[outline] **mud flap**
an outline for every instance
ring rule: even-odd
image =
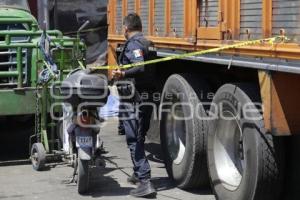
[[[78,148],[78,155],[79,159],[84,160],[91,160],[92,158],[92,149],[90,148]]]

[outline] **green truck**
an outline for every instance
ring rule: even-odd
[[[15,116],[35,116],[35,122],[36,126],[35,131],[30,139],[30,143],[40,142],[44,144],[47,154],[50,149],[54,149],[57,142],[56,132],[59,123],[50,117],[50,111],[55,115],[60,115],[61,106],[52,107],[53,103],[59,103],[60,100],[52,97],[50,89],[51,83],[61,81],[72,71],[77,68],[85,68],[85,47],[80,41],[79,36],[75,38],[64,37],[61,32],[56,30],[50,31],[40,30],[36,19],[30,12],[28,4],[26,0],[1,0],[0,3],[0,117]]]

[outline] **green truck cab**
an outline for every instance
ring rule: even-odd
[[[0,3],[0,116],[7,116],[30,115],[35,114],[36,110],[36,93],[39,74],[48,67],[40,47],[40,42],[44,31],[39,29],[37,20],[30,12],[29,7],[26,0],[2,0]],[[46,34],[51,40],[48,50],[51,57],[53,57],[58,68],[59,76],[55,79],[61,80],[73,69],[84,66],[85,47],[77,37],[76,39],[64,37],[60,31],[47,31]]]
[[[55,149],[60,149],[59,136],[60,132],[61,122],[58,118],[62,115],[63,103],[58,90],[60,83],[72,72],[78,68],[85,69],[85,62],[86,46],[80,41],[79,30],[76,38],[64,37],[60,31],[54,30],[41,30],[36,19],[30,12],[28,4],[26,0],[1,0],[0,3],[0,117],[6,117],[11,116],[24,118],[35,116],[35,130],[29,141],[29,148],[31,149],[33,143],[42,143],[47,154]]]

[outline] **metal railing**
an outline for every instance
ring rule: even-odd
[[[39,42],[36,40],[32,40],[35,38],[39,38],[43,33],[44,31],[38,30],[38,26],[35,21],[31,18],[2,18],[0,15],[0,25],[21,24],[24,28],[24,30],[0,30],[0,78],[4,78],[8,78],[16,80],[12,85],[17,85],[17,88],[22,88],[24,83],[26,83],[24,79],[27,79],[27,72],[29,71],[27,67],[30,64],[31,58],[28,58],[28,55],[31,55],[32,49],[39,49]],[[82,46],[78,39],[70,38],[64,38],[62,32],[55,30],[51,30],[46,32],[51,38],[51,42],[50,46],[52,47],[54,43],[58,45],[63,48],[68,47],[73,48],[77,46]],[[14,66],[7,70],[1,70],[1,66]],[[3,57],[7,56],[14,59],[1,61],[1,55],[3,59]],[[61,54],[62,62],[63,64],[64,55]],[[37,55],[36,62],[40,62],[38,60],[39,56]],[[1,84],[1,79],[0,80],[0,86]],[[26,28],[30,30],[25,30]],[[39,54],[39,51],[36,52]]]
[[[0,48],[0,57],[1,55],[0,64],[0,78],[2,78],[1,85],[8,85],[10,86],[17,85],[19,89],[22,85],[27,83],[27,74],[26,72],[28,68],[28,61],[27,63],[28,57],[28,51],[27,49],[23,49],[19,47],[18,48],[14,48],[10,47],[4,48]],[[0,41],[0,44],[4,43],[8,45],[13,44],[25,43],[29,42],[29,37],[27,36],[23,36],[18,36],[10,37],[4,36],[6,37],[0,37],[1,38],[5,38],[5,41]]]

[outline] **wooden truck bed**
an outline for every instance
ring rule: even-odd
[[[137,12],[141,17],[144,25],[143,32],[147,36],[158,46],[156,47],[189,50],[196,50],[215,47],[224,44],[230,44],[233,42],[265,38],[281,35],[285,35],[291,40],[286,44],[279,44],[275,46],[263,45],[247,47],[227,52],[237,55],[246,55],[258,57],[268,57],[286,59],[300,59],[300,50],[298,43],[300,36],[300,1],[296,0],[236,0],[232,1],[222,0],[109,0],[109,41],[123,41],[122,30],[122,20],[125,15],[131,12]]]

